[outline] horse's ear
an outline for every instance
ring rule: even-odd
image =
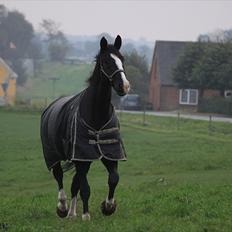
[[[102,37],[100,43],[100,45],[101,51],[107,50],[106,49],[108,45],[108,43],[105,37]]]
[[[117,35],[117,36],[114,43],[114,47],[118,49],[118,51],[121,47],[122,43],[122,39],[121,39],[120,35]]]

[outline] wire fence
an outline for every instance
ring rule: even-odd
[[[15,108],[26,108],[36,110],[41,110],[47,107],[54,99],[52,97],[34,96],[32,97],[30,97],[22,99],[17,99],[16,105]]]
[[[119,110],[118,115],[120,119],[121,124],[132,126],[141,126],[139,127],[152,130],[175,131],[189,131],[203,134],[214,135],[220,134],[226,136],[232,136],[232,118],[227,118],[217,117],[211,114],[202,116],[203,115],[189,114],[184,114],[180,112],[172,113],[157,113],[149,111],[136,112]]]
[[[131,111],[117,110],[118,115],[120,119],[121,124],[149,129],[173,131],[193,131],[197,133],[201,133],[211,135],[221,134],[227,136],[232,136],[232,118],[227,118],[217,117],[211,114],[205,115],[188,114],[180,112],[170,113],[159,113],[151,111],[147,111],[145,107],[142,111]],[[47,97],[40,96],[36,97],[25,99],[21,102],[17,102],[16,109],[20,109],[24,108],[30,110],[41,111],[49,105],[54,99]]]

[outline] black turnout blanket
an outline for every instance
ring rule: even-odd
[[[59,98],[47,107],[42,114],[41,119],[41,137],[45,161],[48,169],[50,170],[57,162],[64,161],[91,161],[103,158],[116,161],[119,160],[126,160],[126,156],[122,140],[121,139],[119,131],[119,123],[114,109],[109,121],[98,131],[95,130],[88,125],[80,116],[79,106],[84,92],[82,92],[74,96]]]

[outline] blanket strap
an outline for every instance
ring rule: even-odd
[[[101,134],[102,135],[109,134],[114,132],[119,131],[119,128],[115,127],[111,128],[98,131],[88,130],[88,134],[91,135],[95,136],[96,138],[96,140],[92,140],[92,139],[89,140],[89,144],[95,145],[96,144],[111,144],[120,142],[117,140],[119,139],[103,139],[105,140],[100,139]]]
[[[103,135],[118,131],[119,131],[119,128],[117,127],[112,127],[114,128],[105,129],[98,131],[88,130],[88,134],[91,135]]]
[[[107,140],[89,140],[89,144],[93,145],[100,144],[111,144],[116,143],[119,141],[116,139],[109,139]]]

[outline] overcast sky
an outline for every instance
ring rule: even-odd
[[[66,33],[74,35],[92,35],[99,34],[103,32],[107,32],[113,36],[119,34],[123,37],[136,39],[145,38],[150,41],[154,41],[158,39],[165,40],[196,40],[199,34],[211,32],[217,29],[232,29],[232,1],[202,1],[178,1],[174,0],[164,1],[110,1],[101,1],[55,0],[39,0],[41,1],[33,0],[28,1],[22,0],[0,0],[0,3],[5,5],[8,9],[12,10],[16,9],[25,14],[26,18],[33,24],[35,29],[39,30],[39,23],[44,19],[52,19],[61,24],[61,29]]]

